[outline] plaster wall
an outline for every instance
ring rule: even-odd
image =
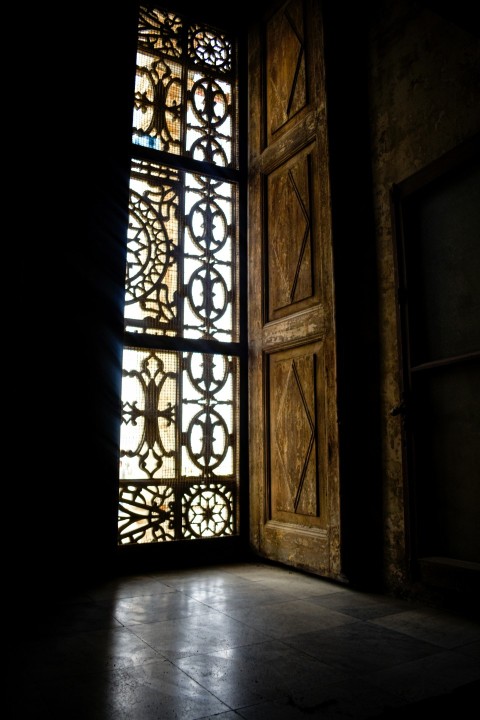
[[[392,186],[408,178],[480,130],[480,44],[477,36],[437,13],[409,0],[378,3],[369,31],[369,95],[372,167],[379,287],[381,433],[383,488],[384,573],[387,585],[394,590],[405,587],[408,582],[408,501],[405,491],[402,452],[402,421],[400,415],[392,415],[391,410],[401,402],[401,375],[396,283],[396,266],[390,195]]]

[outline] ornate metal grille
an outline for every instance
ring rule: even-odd
[[[125,339],[123,366],[118,525],[120,545],[236,535],[239,531],[239,385],[240,361],[239,314],[238,170],[236,44],[222,32],[161,9],[141,8],[139,12],[136,85],[134,97],[125,297]]]

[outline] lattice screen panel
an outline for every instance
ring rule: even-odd
[[[236,45],[224,32],[165,10],[141,7],[139,12],[136,80],[133,100],[132,151],[126,255],[123,368],[118,527],[120,545],[230,536],[239,533],[239,411],[240,331],[238,199],[239,195]]]

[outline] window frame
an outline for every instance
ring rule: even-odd
[[[238,127],[238,169],[218,166],[215,170],[215,175],[236,184],[238,196],[238,284],[239,309],[238,328],[238,342],[210,341],[199,341],[188,338],[162,336],[160,344],[163,350],[182,352],[189,352],[193,350],[231,355],[237,358],[239,363],[238,459],[237,466],[239,492],[237,496],[239,523],[235,535],[228,537],[201,538],[202,548],[214,541],[218,551],[219,541],[224,545],[243,545],[248,536],[248,456],[247,433],[248,372],[247,327],[247,299],[246,216],[246,152],[245,135],[241,129],[245,124],[246,108],[241,96],[246,86],[244,66],[245,58],[244,52],[245,44],[241,31],[236,36],[238,57],[237,57]],[[148,161],[154,159],[161,163],[168,160],[168,166],[186,172],[212,176],[212,165],[191,157],[168,154],[161,150],[152,150],[132,142],[130,147],[132,157]],[[191,16],[185,8],[186,3],[170,2],[172,3],[151,2],[137,4],[181,13],[185,19],[201,22],[223,31],[224,26],[227,33],[233,31],[222,21],[215,23],[212,18],[200,13]],[[138,333],[123,332],[122,348],[138,345]],[[160,345],[151,335],[142,335],[142,346],[154,348]],[[147,543],[154,546],[179,545],[183,544],[183,540],[178,539],[171,543]],[[118,543],[118,548],[125,550],[133,545]],[[135,42],[135,56],[138,49]]]

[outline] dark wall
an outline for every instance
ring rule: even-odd
[[[33,249],[31,295],[36,330],[35,342],[27,361],[35,364],[34,383],[28,402],[33,402],[33,466],[26,484],[28,534],[26,564],[16,570],[26,584],[58,582],[59,586],[78,584],[110,567],[115,539],[115,514],[120,368],[125,235],[128,192],[129,138],[130,127],[129,86],[133,88],[135,13],[134,3],[84,3],[71,20],[56,28],[42,35],[36,79],[45,92],[37,110],[42,140],[37,146],[31,166],[34,180],[35,212],[27,223]],[[45,91],[45,80],[56,82]]]

